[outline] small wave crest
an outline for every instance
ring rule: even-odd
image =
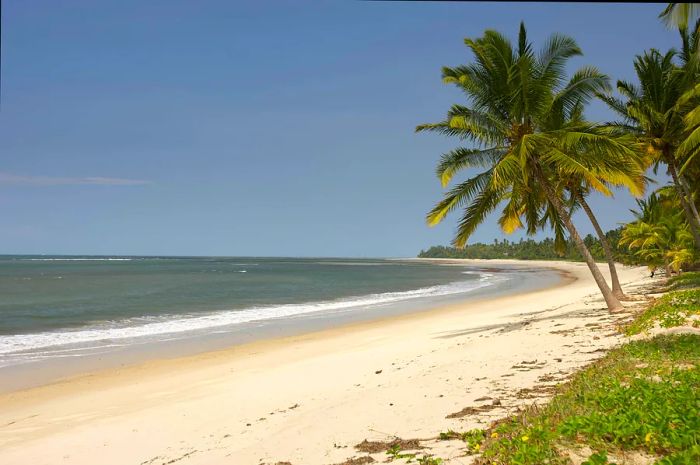
[[[129,258],[19,258],[13,260],[20,261],[132,261],[135,259]]]
[[[463,271],[462,274],[469,275],[474,275],[479,276],[479,281],[482,282],[487,282],[493,279],[495,275],[494,273],[483,272],[471,271]]]

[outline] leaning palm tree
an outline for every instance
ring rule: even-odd
[[[590,193],[590,188],[586,186],[585,181],[579,178],[569,181],[566,187],[570,195],[576,206],[580,206],[585,213],[592,225],[600,242],[607,261],[611,279],[611,285],[613,294],[619,299],[630,299],[625,295],[620,282],[615,263],[615,258],[610,244],[592,209],[587,200],[587,198]]]
[[[587,198],[593,190],[582,175],[574,175],[567,177],[559,177],[559,183],[568,194],[572,210],[579,207],[584,211],[595,231],[601,244],[610,272],[612,292],[618,299],[625,300],[630,298],[625,295],[620,282],[615,263],[615,258],[610,244],[591,207],[587,200]],[[640,153],[637,159],[638,165],[631,165],[632,171],[620,174],[617,186],[627,187],[633,195],[640,196],[645,189],[647,180],[643,175],[645,158]],[[571,119],[577,121],[583,121],[583,109],[580,104],[578,111],[574,110]],[[620,166],[621,170],[625,170],[625,166]]]
[[[581,176],[575,176],[568,179],[559,179],[556,183],[556,189],[562,197],[571,216],[576,209],[581,208],[585,213],[592,225],[600,242],[610,272],[612,293],[618,300],[626,300],[630,299],[624,292],[620,283],[615,263],[615,259],[612,248],[587,199],[592,190]],[[551,227],[555,233],[554,247],[557,252],[562,256],[566,250],[567,244],[565,237],[565,228],[561,218],[550,202],[540,194],[539,201],[545,203],[542,208],[542,216],[534,219],[525,217],[527,234],[534,234],[537,230]],[[530,191],[520,192],[520,201],[523,205],[517,206],[516,196],[512,192],[505,200],[509,200],[509,207],[504,210],[498,222],[504,232],[511,233],[518,227],[522,226],[511,212],[511,210],[520,211],[523,215],[527,212],[538,212],[536,207],[529,206],[524,203],[539,198]],[[645,185],[644,178],[639,175],[640,169],[635,166],[635,173],[627,180],[619,184],[628,186],[634,195],[640,195]]]
[[[576,208],[582,208],[592,225],[599,240],[608,265],[611,281],[612,292],[619,300],[626,300],[630,298],[625,295],[620,283],[611,246],[586,198],[594,190],[581,174],[564,176],[560,173],[558,177],[557,188],[568,194],[568,204],[571,215]],[[642,194],[645,188],[647,179],[643,175],[643,164],[644,158],[639,156],[636,164],[618,166],[619,173],[617,186],[627,187],[633,195],[638,196]],[[563,230],[561,220],[553,209],[548,208],[541,227],[548,223],[555,230],[555,245],[562,242]],[[555,124],[561,125],[565,122],[565,118],[570,118],[570,122],[583,122],[583,105],[579,104],[571,110],[571,115],[562,115],[554,120]],[[631,168],[630,172],[623,172],[627,168]]]
[[[567,118],[578,105],[587,103],[595,93],[609,90],[608,78],[593,67],[582,67],[567,81],[564,69],[568,59],[582,53],[573,39],[560,35],[552,35],[538,55],[527,40],[526,28],[521,23],[517,47],[496,31],[487,30],[481,38],[464,40],[474,55],[474,62],[463,66],[442,69],[444,82],[457,85],[466,95],[470,106],[454,105],[443,122],[418,126],[416,131],[434,131],[472,142],[476,147],[459,149],[443,156],[443,162],[450,159],[449,168],[440,172],[444,184],[448,183],[454,174],[468,168],[480,168],[481,172],[452,188],[427,216],[428,223],[434,225],[443,220],[447,214],[458,208],[465,208],[452,244],[462,248],[470,236],[487,215],[505,202],[499,222],[506,232],[523,226],[522,217],[529,225],[541,222],[546,211],[553,210],[582,254],[610,310],[622,309],[572,222],[563,198],[556,188],[556,179],[561,176],[580,175],[596,190],[609,195],[610,191],[604,183],[619,180],[622,165],[629,171],[633,170],[635,152],[630,146],[630,140],[612,130],[582,121],[567,122]]]
[[[617,88],[623,99],[600,93],[599,97],[613,110],[619,114],[624,120],[613,125],[636,135],[645,146],[655,169],[661,164],[665,164],[677,190],[681,205],[690,227],[697,248],[700,248],[700,222],[697,218],[687,184],[679,173],[679,161],[676,152],[683,139],[686,129],[683,119],[683,112],[679,110],[679,101],[687,91],[688,75],[674,63],[675,51],[670,51],[665,54],[653,49],[637,57],[634,63],[639,85],[623,81],[617,81]]]

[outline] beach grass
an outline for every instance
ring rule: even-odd
[[[585,464],[593,465],[615,463],[615,459],[631,452],[659,458],[653,464],[700,464],[700,335],[663,335],[650,340],[632,342],[610,352],[607,356],[575,375],[548,404],[542,407],[532,407],[520,414],[495,423],[486,432],[478,464],[569,464],[572,456],[586,455]]]
[[[673,277],[668,280],[668,290],[674,290],[696,288],[700,288],[700,272],[686,272]]]
[[[668,280],[669,291],[650,305],[625,328],[625,334],[633,335],[648,331],[657,324],[663,328],[669,328],[687,325],[698,327],[700,323],[696,316],[700,315],[700,272],[683,273]]]
[[[657,324],[663,328],[670,328],[687,325],[692,325],[697,327],[700,321],[693,317],[700,315],[700,289],[686,289],[688,290],[673,291],[666,294],[649,306],[632,322],[625,329],[626,335],[633,335],[648,331]]]

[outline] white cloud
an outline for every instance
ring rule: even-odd
[[[150,181],[120,178],[100,177],[84,177],[80,178],[66,177],[36,176],[23,176],[0,172],[0,185],[29,186],[48,186],[71,185],[98,185],[121,186],[143,185],[152,183]]]

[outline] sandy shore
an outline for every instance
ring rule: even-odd
[[[468,463],[456,443],[431,441],[439,431],[470,429],[545,394],[546,389],[523,390],[556,382],[622,339],[611,331],[617,317],[608,314],[585,265],[562,262],[526,262],[532,265],[555,267],[572,277],[561,285],[546,290],[446,307],[430,311],[276,340],[252,343],[222,351],[174,360],[163,360],[78,377],[59,383],[0,396],[0,464],[104,464],[137,465],[174,463],[239,465],[286,462],[298,465],[330,465],[362,454],[352,447],[364,439],[385,440],[395,436],[424,439],[423,445],[454,463]],[[645,268],[620,268],[620,279],[630,289],[649,282]],[[446,418],[466,407],[482,405],[481,413]],[[501,406],[489,407],[494,401],[476,401],[483,397],[499,398]],[[489,266],[514,262],[489,260]]]

